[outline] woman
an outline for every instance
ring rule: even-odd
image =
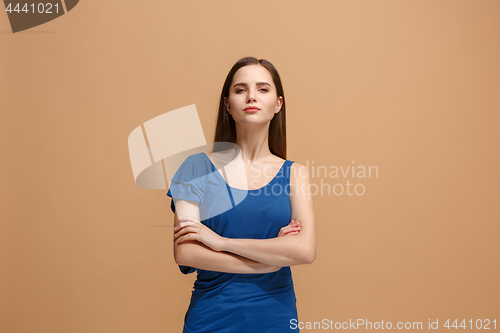
[[[184,274],[198,272],[184,324],[184,332],[296,332],[297,311],[290,266],[313,263],[316,256],[316,236],[313,204],[309,189],[308,171],[306,167],[286,159],[285,100],[280,77],[273,65],[266,60],[247,57],[235,63],[226,78],[220,99],[214,142],[216,146],[208,157],[204,152],[189,156],[174,175],[168,194],[172,199],[171,207],[174,213],[174,254],[176,262]],[[228,154],[222,147],[224,142],[234,143],[241,167],[222,167],[223,177],[214,164]],[[248,186],[237,186],[238,181],[251,179]],[[224,208],[215,213],[213,207]],[[227,179],[232,179],[230,186]]]

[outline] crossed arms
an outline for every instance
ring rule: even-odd
[[[310,186],[308,171],[305,166],[295,163],[291,166],[290,185],[290,200],[292,212],[292,221],[299,221],[300,225],[291,223],[280,231],[278,237],[269,239],[237,239],[221,237],[200,222],[199,208],[197,203],[193,201],[177,200],[174,221],[174,256],[177,264],[208,270],[231,273],[266,273],[278,271],[281,267],[312,263],[316,256],[316,234],[314,213],[312,197],[309,192]]]

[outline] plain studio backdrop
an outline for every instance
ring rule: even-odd
[[[133,129],[160,114],[195,103],[207,142],[213,139],[217,103],[225,76],[235,61],[248,55],[266,59],[274,64],[282,77],[287,107],[288,159],[309,167],[312,184],[317,186],[314,201],[318,236],[316,261],[311,265],[292,266],[300,322],[366,320],[374,322],[422,322],[426,332],[429,321],[439,321],[440,331],[446,321],[500,320],[499,217],[500,45],[500,1],[488,0],[228,1],[109,1],[84,0],[65,15],[40,26],[13,34],[6,13],[0,13],[0,216],[0,332],[100,333],[115,332],[180,332],[196,274],[182,275],[173,259],[173,216],[166,190],[145,190],[134,183],[126,139]],[[358,170],[372,166],[371,177],[358,177]],[[347,167],[355,167],[356,173],[346,172]]]

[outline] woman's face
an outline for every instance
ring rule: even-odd
[[[263,124],[270,121],[281,108],[283,97],[277,97],[277,91],[271,75],[267,69],[260,65],[248,65],[239,69],[235,74],[232,81],[229,92],[229,98],[225,99],[226,107],[226,111],[229,112],[237,123],[258,124]]]

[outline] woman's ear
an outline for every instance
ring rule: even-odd
[[[227,99],[228,98],[224,97],[224,106],[226,110],[230,115],[231,113],[229,112],[230,108],[229,104],[227,103]]]
[[[276,106],[276,112],[274,113],[278,113],[281,109],[283,101],[283,97],[281,96],[279,97],[278,98]]]

